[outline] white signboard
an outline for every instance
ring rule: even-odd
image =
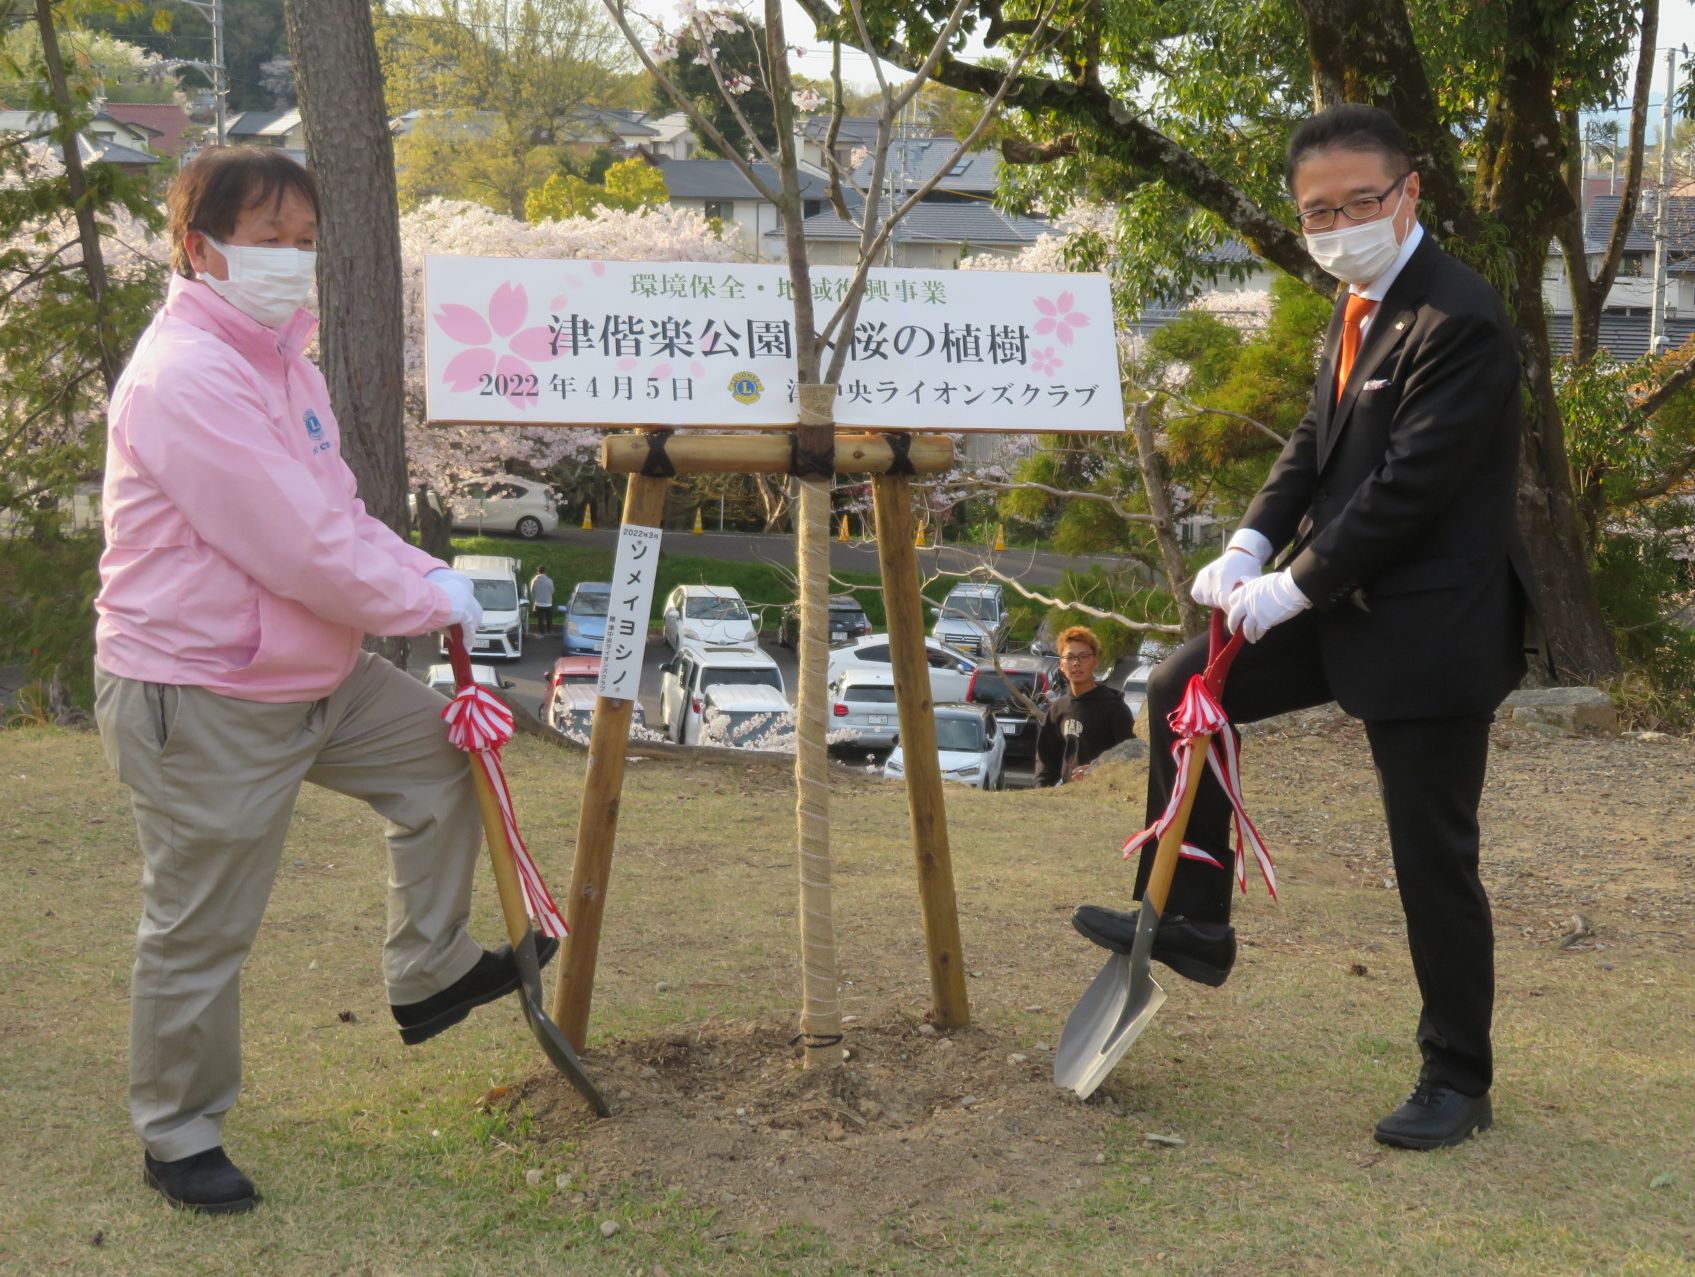
[[[616,553],[597,690],[597,695],[622,700],[637,699],[660,550],[661,532],[656,528],[626,524],[621,525]]]
[[[427,416],[437,423],[781,427],[796,424],[794,321],[790,277],[782,265],[608,262],[432,256],[426,260]],[[908,430],[1102,433],[1125,429],[1108,281],[1103,275],[957,271],[872,270],[835,405],[839,425]],[[852,275],[848,268],[813,268],[817,326],[826,324]]]

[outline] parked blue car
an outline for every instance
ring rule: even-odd
[[[564,611],[563,653],[567,655],[586,654],[601,654],[604,645],[606,621],[610,598],[610,584],[605,582],[580,582],[573,589]]]

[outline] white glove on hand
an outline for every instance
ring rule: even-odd
[[[1259,576],[1264,570],[1264,561],[1244,548],[1233,546],[1207,565],[1196,575],[1190,593],[1196,602],[1208,608],[1224,609],[1229,606],[1232,593],[1239,583]]]
[[[1242,584],[1229,603],[1227,625],[1232,632],[1241,631],[1249,643],[1257,642],[1274,626],[1290,619],[1312,605],[1295,583],[1289,570],[1284,570],[1256,577]]]
[[[439,588],[447,597],[451,611],[448,620],[449,625],[459,625],[467,652],[473,648],[477,629],[483,619],[483,610],[476,599],[473,585],[469,578],[455,571],[437,568],[427,573],[425,579]]]

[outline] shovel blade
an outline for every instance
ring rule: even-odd
[[[535,935],[531,929],[513,952],[521,981],[519,993],[524,1016],[533,1034],[549,1059],[593,1109],[598,1116],[609,1116],[612,1110],[587,1074],[563,1033],[542,1008],[540,970],[535,948]]]
[[[1054,1083],[1073,1092],[1085,1099],[1099,1087],[1147,1026],[1165,1000],[1167,994],[1149,972],[1145,960],[1137,966],[1130,955],[1112,954],[1069,1015],[1055,1052]]]

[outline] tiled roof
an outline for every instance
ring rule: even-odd
[[[1695,253],[1695,197],[1672,195],[1667,198],[1668,251],[1679,256]],[[1585,241],[1587,252],[1599,253],[1605,250],[1621,200],[1618,195],[1596,195],[1591,199],[1585,219]],[[1654,191],[1644,191],[1639,199],[1632,225],[1625,247],[1626,252],[1653,252],[1656,212]]]
[[[1647,353],[1650,318],[1646,315],[1625,315],[1603,314],[1600,320],[1598,339],[1600,347],[1621,361],[1632,361]],[[1551,346],[1556,354],[1563,355],[1571,352],[1573,320],[1571,314],[1554,314],[1549,316],[1549,334]],[[1679,346],[1695,332],[1695,319],[1667,319],[1665,327],[1667,336],[1673,347]]]
[[[954,154],[958,144],[953,137],[939,136],[894,141],[891,145],[887,160],[886,172],[899,188],[910,190],[920,185]],[[937,190],[992,195],[996,189],[1000,159],[996,150],[985,148],[969,152],[953,165],[938,184]],[[854,182],[862,186],[870,180],[873,163],[868,156],[853,173]]]
[[[104,113],[122,122],[145,128],[155,135],[149,146],[161,154],[174,157],[181,154],[186,146],[182,133],[194,124],[186,110],[174,103],[127,103],[107,102]]]
[[[732,161],[723,159],[699,159],[695,160],[659,160],[657,166],[665,178],[668,193],[673,199],[754,200],[763,198]],[[822,180],[803,172],[800,176],[800,192],[803,200],[827,199],[827,186]],[[754,164],[753,169],[774,188],[781,183],[775,171],[765,164]]]
[[[964,243],[991,245],[1023,245],[1033,243],[1040,235],[1055,233],[1053,225],[1038,219],[1004,213],[985,203],[972,201],[960,203],[918,203],[898,224],[894,237],[901,242]],[[829,210],[804,220],[804,237],[810,241],[831,241],[858,240],[860,229]]]

